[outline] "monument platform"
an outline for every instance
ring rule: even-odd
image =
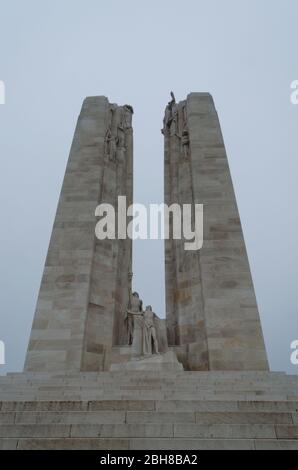
[[[298,377],[276,372],[234,372],[220,371],[204,372],[182,371],[113,371],[96,373],[27,373],[11,374],[0,378],[0,449],[199,449],[298,449]]]
[[[183,371],[183,366],[177,359],[176,354],[170,350],[164,353],[151,355],[147,356],[143,356],[132,358],[127,362],[123,362],[111,364],[111,371],[150,371]]]

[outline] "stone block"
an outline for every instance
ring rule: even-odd
[[[248,439],[271,438],[276,438],[274,425],[259,425],[253,424],[245,425],[232,424],[228,425],[224,424],[201,425],[197,424],[183,424],[174,424],[174,437],[181,438],[204,438],[217,439],[215,438],[224,439]]]
[[[139,439],[130,439],[130,450],[144,450],[142,449],[150,450],[254,450],[254,440],[230,439],[231,440],[222,439],[157,439],[139,438]]]
[[[156,438],[173,437],[173,424],[147,424],[145,423],[141,424],[135,423],[127,424],[114,424],[92,425],[73,425],[71,431],[71,437],[89,437],[112,438],[129,438],[138,436],[139,437],[152,437]]]
[[[78,438],[64,439],[58,439],[49,438],[45,439],[20,439],[18,442],[18,450],[129,450],[129,439],[97,439],[91,438],[82,439]]]
[[[190,423],[195,422],[195,413],[191,412],[179,412],[175,413],[167,412],[139,412],[129,411],[126,415],[126,422],[129,423],[172,423],[177,422]]]

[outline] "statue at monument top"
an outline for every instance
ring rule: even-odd
[[[177,118],[178,110],[174,93],[171,91],[170,93],[171,99],[168,103],[166,107],[165,112],[163,123],[163,128],[161,132],[164,134],[170,132],[171,135],[175,135],[177,131]]]
[[[125,104],[123,107],[124,109],[128,111],[132,114],[134,113],[133,107],[131,105]]]
[[[125,104],[123,107],[123,120],[122,125],[124,129],[131,129],[132,127],[132,114],[134,113],[133,109],[134,108],[130,105]]]

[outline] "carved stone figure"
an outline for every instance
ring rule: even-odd
[[[123,120],[124,128],[128,129],[132,128],[132,115],[134,111],[133,110],[132,106],[126,104],[126,105],[123,106],[124,112],[124,118]]]
[[[152,308],[149,304],[146,308],[143,314],[143,355],[149,355],[153,354],[153,350],[157,354],[159,354],[158,345],[157,334],[155,325],[154,321],[156,314],[152,310]]]
[[[125,129],[123,123],[122,123],[118,126],[117,131],[118,143],[118,147],[123,148],[125,148]]]
[[[178,124],[179,121],[178,116],[178,107],[176,103],[174,103],[172,107],[172,117],[170,125],[170,135],[172,136],[177,135],[175,136],[179,137],[179,133]]]
[[[188,129],[187,120],[187,113],[186,104],[183,104],[182,109],[182,127],[183,131]]]
[[[118,138],[113,135],[111,130],[112,129],[108,128],[106,133],[105,140],[105,151],[106,155],[108,155],[110,160],[115,161],[116,159],[117,146]]]
[[[187,158],[189,154],[189,134],[187,130],[183,130],[181,140],[182,147],[183,149],[184,157]]]
[[[108,124],[108,126],[111,130],[113,122],[115,113],[117,108],[117,105],[113,104],[110,104],[109,109]]]
[[[125,133],[123,128],[118,127],[117,131],[118,133],[117,143],[117,147],[116,154],[118,163],[119,162],[124,162],[125,158],[126,149],[125,142]]]
[[[111,105],[110,107],[109,124],[106,132],[105,141],[105,153],[111,161],[116,161],[123,162],[125,157],[126,149],[126,130],[132,128],[132,120],[133,108],[129,105],[125,105],[122,107],[115,107],[115,105]]]
[[[142,301],[139,297],[139,295],[136,291],[132,293],[131,284],[133,274],[129,272],[129,303],[126,312],[125,320],[127,325],[127,329],[128,345],[132,345],[133,341],[134,327],[134,315],[138,315],[142,314],[143,309],[143,305]]]
[[[134,315],[138,315],[142,314],[142,302],[139,297],[139,295],[137,292],[133,292],[130,298],[130,304],[128,309],[127,307],[127,326],[128,344],[131,345],[133,341],[134,329]]]
[[[164,121],[163,122],[164,126],[162,132],[164,134],[170,132],[171,135],[174,135],[177,131],[177,126],[178,110],[174,94],[171,90],[170,94],[171,96],[171,100],[168,104],[165,111]]]

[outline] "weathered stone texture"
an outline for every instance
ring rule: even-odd
[[[131,119],[132,109],[128,106],[121,107],[109,103],[106,97],[89,97],[84,101],[75,132],[59,201],[36,309],[25,366],[25,371],[90,370],[99,370],[108,369],[110,352],[113,345],[125,341],[122,321],[123,307],[127,305],[128,287],[127,273],[131,268],[131,240],[107,240],[99,241],[95,236],[95,209],[99,203],[110,203],[117,208],[117,198],[120,194],[127,197],[128,204],[132,203],[132,134]]]
[[[288,398],[298,393],[298,377],[278,373],[245,371],[241,372],[219,371],[149,371],[145,372],[129,371],[120,372],[40,373],[11,374],[6,377],[0,377],[0,449],[138,449],[292,449],[298,449],[298,402]]]
[[[185,251],[183,247],[185,240],[170,240],[165,243],[167,317],[169,344],[174,346],[179,358],[186,368],[193,370],[266,370],[268,365],[260,321],[243,235],[227,158],[218,118],[211,95],[207,93],[190,93],[186,100],[179,103],[172,102],[169,120],[169,105],[165,114],[165,123],[163,131],[165,138],[165,200],[166,204],[178,203],[204,204],[204,237],[203,248],[198,251]]]

